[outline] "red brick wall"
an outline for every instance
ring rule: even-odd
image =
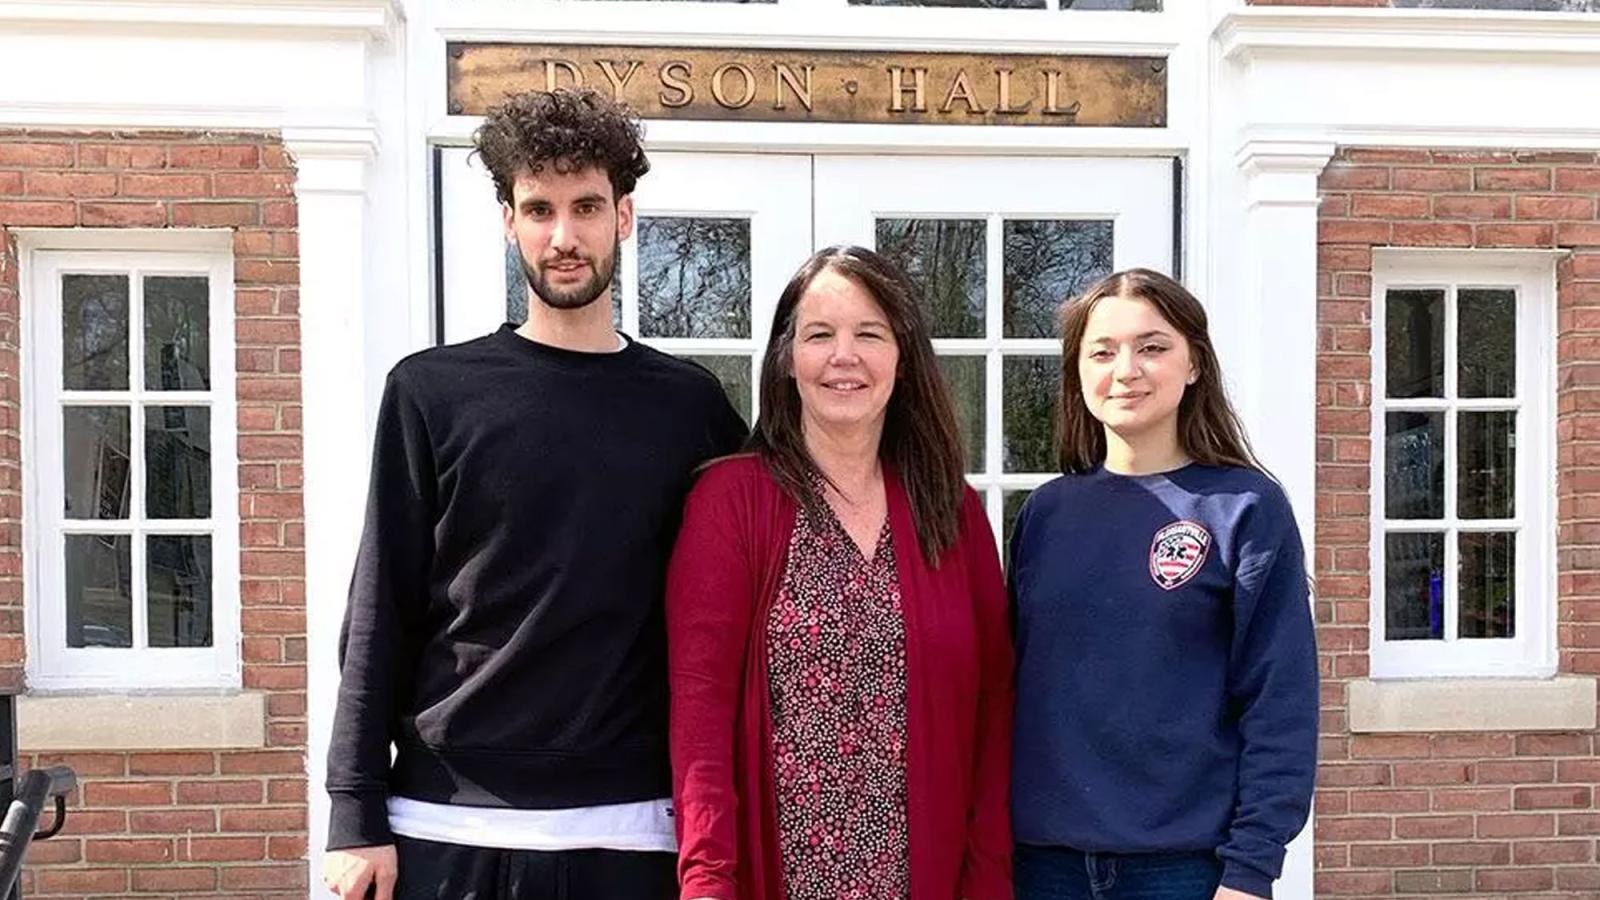
[[[266,695],[267,747],[245,751],[49,753],[46,748],[23,748],[30,764],[69,763],[81,779],[64,834],[32,848],[23,888],[31,894],[85,896],[222,894],[303,898],[306,894],[306,696],[297,222],[293,164],[276,137],[155,132],[83,134],[0,131],[0,683],[19,686],[23,665],[18,407],[18,286],[14,227],[225,227],[234,229],[239,455],[243,684]]]
[[[1347,681],[1368,675],[1369,598],[1382,593],[1369,579],[1370,526],[1371,274],[1374,247],[1569,248],[1575,252],[1558,266],[1558,642],[1561,673],[1600,674],[1600,435],[1600,161],[1594,153],[1510,152],[1351,148],[1341,150],[1321,176],[1318,291],[1317,613],[1324,685],[1322,750],[1316,828],[1317,896],[1459,894],[1502,897],[1526,891],[1561,897],[1600,897],[1596,836],[1600,834],[1600,762],[1595,733],[1350,734],[1346,718]]]

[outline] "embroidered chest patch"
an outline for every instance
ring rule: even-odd
[[[1167,525],[1155,533],[1149,553],[1149,571],[1156,584],[1165,590],[1174,590],[1190,580],[1204,564],[1211,542],[1211,534],[1202,526],[1186,519]]]

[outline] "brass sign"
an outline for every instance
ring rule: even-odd
[[[508,93],[583,84],[610,93],[647,118],[726,120],[1009,125],[1160,127],[1166,123],[1166,60],[1138,57],[973,54],[457,43],[449,45],[447,97],[452,114],[480,115]]]

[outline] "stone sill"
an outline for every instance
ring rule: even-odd
[[[18,747],[22,752],[107,751],[261,748],[266,745],[265,694],[255,692],[239,692],[226,694],[24,695],[17,697]]]
[[[1490,679],[1354,680],[1349,683],[1348,714],[1351,733],[1408,733],[1505,731],[1588,731],[1596,729],[1597,682],[1593,677],[1561,676],[1547,679]]]

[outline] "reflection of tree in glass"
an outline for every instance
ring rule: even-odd
[[[1010,561],[1008,551],[1017,518],[1027,498],[1031,493],[1033,489],[1005,491],[1003,495],[1003,525],[1001,551],[1002,555],[1002,561],[1008,565]]]
[[[1162,0],[1061,0],[1061,10],[1100,10],[1150,12],[1158,12],[1162,10]]]
[[[932,336],[936,338],[981,338],[985,334],[986,252],[986,226],[983,220],[937,220],[881,219],[876,222],[876,249],[900,267],[915,287]]]
[[[1386,412],[1385,471],[1385,515],[1390,518],[1438,518],[1444,516],[1444,414],[1437,412]]]
[[[147,547],[147,573],[148,645],[154,647],[204,647],[212,644],[211,538],[206,536],[151,535]]]
[[[941,355],[937,358],[952,397],[966,458],[966,472],[979,472],[984,470],[985,428],[985,377],[986,359],[981,356],[963,356]]]
[[[144,283],[145,323],[145,386],[153,390],[206,390],[209,385],[209,292],[207,280],[202,277],[148,277]]]
[[[1457,428],[1458,517],[1465,519],[1513,518],[1516,514],[1515,479],[1515,412],[1463,412],[1458,413]]]
[[[1395,398],[1443,397],[1443,351],[1444,293],[1436,290],[1390,290],[1386,295],[1385,333],[1387,378],[1386,383],[1387,396]]]
[[[1515,534],[1509,533],[1461,533],[1460,538],[1460,560],[1461,582],[1459,590],[1458,636],[1464,638],[1509,638],[1515,636],[1514,561]]]
[[[651,217],[640,219],[638,249],[640,332],[647,337],[744,338],[750,337],[751,268],[749,220],[723,218]]]
[[[1464,290],[1458,292],[1458,395],[1464,397],[1513,397],[1516,393],[1516,331],[1515,292],[1508,290]]]
[[[1442,637],[1443,607],[1443,535],[1439,533],[1392,533],[1385,536],[1385,638],[1392,640],[1438,639]]]
[[[704,367],[717,377],[732,406],[746,423],[750,422],[752,393],[751,384],[751,360],[749,356],[694,355],[685,357]]]
[[[528,314],[528,285],[519,250],[514,244],[507,243],[504,256],[506,291],[506,321],[519,326],[526,321]],[[621,299],[623,289],[621,275],[621,256],[619,251],[614,260],[612,283],[612,310],[613,328],[621,329]]]
[[[1061,304],[1113,270],[1113,229],[1111,221],[1013,220],[1004,222],[1003,252],[1004,268],[1004,336],[1016,338],[1049,338],[1057,336],[1055,317]]]
[[[129,362],[128,351],[129,291],[127,276],[118,275],[68,275],[63,278],[63,322],[64,388],[69,390],[128,389]]]
[[[210,409],[205,407],[153,406],[146,409],[146,493],[147,513],[152,519],[209,518],[211,509],[211,480]]]
[[[1060,361],[1058,356],[1027,357],[1005,357],[1003,365],[1004,473],[1038,473],[1059,471],[1055,435],[1055,409],[1060,387]]]

